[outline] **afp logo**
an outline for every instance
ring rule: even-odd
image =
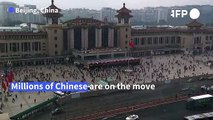
[[[171,17],[174,18],[183,18],[188,15],[190,15],[188,16],[192,19],[198,19],[200,16],[200,11],[196,8],[191,9],[190,11],[177,9],[175,10],[171,10]]]

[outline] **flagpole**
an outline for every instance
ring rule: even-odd
[[[131,48],[128,50],[128,71],[129,69],[129,64],[130,52],[129,52]]]
[[[128,59],[128,69],[124,70],[127,72],[132,72],[132,70],[130,70],[130,65],[129,64],[130,60],[130,56],[131,48],[135,47],[134,46],[134,44],[131,40],[129,43],[129,49],[127,49]]]

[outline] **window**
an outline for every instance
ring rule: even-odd
[[[22,51],[26,52],[30,50],[30,43],[27,43],[27,42],[22,43],[22,47],[21,48],[22,48]],[[13,50],[10,48],[11,51]],[[12,47],[10,46],[10,47]]]
[[[159,39],[159,43],[162,44],[163,44],[163,37],[160,37]]]
[[[128,30],[128,28],[126,28],[126,33]]]
[[[209,36],[206,36],[206,40],[208,41],[209,40]]]
[[[125,41],[125,44],[127,44],[127,41]]]
[[[185,44],[185,38],[183,38],[182,43],[183,44]]]
[[[181,38],[179,37],[177,37],[177,42],[176,40],[177,44],[179,44],[181,43]]]
[[[4,43],[0,43],[0,52],[3,53],[5,52],[5,44]]]
[[[39,42],[35,42],[34,45],[35,43],[35,51],[39,51]]]
[[[210,40],[213,40],[213,36],[210,36]]]
[[[171,37],[171,44],[175,44],[175,37]]]
[[[153,44],[158,44],[158,38],[156,36],[153,41],[155,43]]]
[[[150,36],[148,39],[148,44],[151,45],[152,43],[152,38]]]
[[[139,38],[135,38],[134,41],[135,45],[138,45],[139,43]]]
[[[59,52],[55,51],[55,55],[58,55],[58,53]]]
[[[144,45],[145,43],[145,39],[143,38],[141,38],[141,45]]]
[[[57,37],[54,37],[55,40],[57,40]]]
[[[169,37],[166,37],[165,42],[167,44],[169,44]]]
[[[128,35],[126,33],[126,38],[128,38]]]
[[[54,31],[55,35],[57,32],[56,28]]]
[[[55,48],[57,48],[57,44],[55,44]]]
[[[194,44],[201,44],[201,37],[195,37],[194,40]]]

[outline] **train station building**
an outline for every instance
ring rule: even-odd
[[[54,0],[52,0],[51,5],[46,9],[57,9],[59,13],[45,13],[46,21],[47,25],[39,25],[39,28],[36,32],[29,28],[21,30],[14,27],[9,28],[7,27],[0,27],[0,65],[6,65],[10,60],[14,66],[23,65],[32,65],[68,62],[71,58],[71,56],[75,56],[80,61],[101,59],[129,57],[130,52],[132,57],[137,57],[160,54],[183,53],[192,54],[201,53],[213,49],[213,29],[205,26],[196,20],[192,20],[192,22],[184,26],[186,27],[148,27],[144,29],[136,29],[131,26],[131,18],[133,17],[130,10],[123,3],[123,7],[117,11],[117,23],[112,23],[105,19],[102,21],[94,19],[93,17],[89,18],[83,18],[77,17],[74,19],[63,22],[61,22],[60,17],[62,17],[61,10],[54,4]],[[134,44],[134,48],[130,49],[129,43],[132,41]]]

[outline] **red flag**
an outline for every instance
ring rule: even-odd
[[[13,76],[14,78],[12,71],[9,71],[11,72],[7,75],[7,79],[9,83],[13,81]]]
[[[129,45],[132,49],[135,45],[134,42],[130,41],[129,44]]]
[[[2,81],[2,87],[4,90],[5,91],[6,91],[8,86],[7,87],[7,82],[6,81]]]
[[[10,72],[12,80],[14,79],[14,75],[12,71]]]
[[[6,82],[6,85],[8,88],[9,84],[8,79]]]

